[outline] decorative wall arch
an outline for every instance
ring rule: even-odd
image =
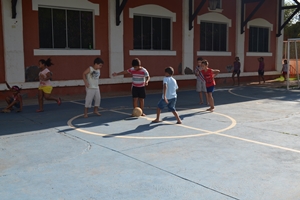
[[[134,14],[150,15],[155,16],[166,17],[170,17],[174,23],[175,21],[176,23],[176,13],[174,13],[167,9],[161,6],[152,4],[146,4],[148,5],[137,6],[139,7],[131,8],[129,10],[129,18],[133,18]]]
[[[200,24],[202,20],[203,21],[206,21],[219,23],[221,23],[219,22],[228,24],[228,27],[231,27],[232,21],[231,23],[231,19],[228,18],[222,14],[213,12],[209,12],[211,13],[202,14],[204,15],[197,16],[197,24]]]
[[[248,22],[247,25],[248,30],[250,26],[254,26],[263,27],[269,28],[272,32],[273,30],[273,24],[272,24],[266,20],[261,18],[258,18],[254,19]]]
[[[99,4],[96,4],[92,3],[87,0],[32,0],[32,10],[36,10],[37,11],[39,6],[53,6],[58,7],[71,8],[92,10],[94,11],[94,14],[98,16],[100,13]]]

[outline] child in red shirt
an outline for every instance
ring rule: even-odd
[[[214,77],[221,71],[217,69],[213,69],[209,68],[208,67],[209,64],[207,60],[203,60],[201,63],[201,65],[203,68],[204,69],[200,72],[203,74],[206,84],[207,93],[208,97],[208,101],[210,106],[210,108],[206,110],[212,112],[214,109],[214,100],[212,94],[212,93],[214,90],[214,86],[216,85]]]

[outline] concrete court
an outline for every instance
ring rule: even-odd
[[[46,104],[44,113],[35,113],[36,105],[25,106],[23,113],[0,113],[0,200],[24,199],[33,200],[64,199],[68,200],[109,199],[127,200],[144,199],[228,200],[232,199],[255,200],[300,200],[300,110],[300,91],[265,87],[244,86],[217,88],[214,94],[216,108],[214,113],[204,111],[207,107],[198,104],[198,95],[194,90],[178,92],[177,108],[183,121],[183,125],[176,125],[174,116],[165,110],[162,114],[163,123],[150,123],[155,117],[155,107],[162,94],[148,94],[146,101],[145,117],[131,118],[131,97],[127,96],[102,99],[100,112],[103,113],[100,117],[90,114],[88,119],[82,117],[83,101],[66,101],[59,107],[55,104]]]

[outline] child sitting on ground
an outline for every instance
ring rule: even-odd
[[[5,99],[8,105],[5,109],[2,110],[2,112],[8,113],[12,111],[14,106],[15,107],[18,109],[17,112],[21,112],[23,107],[23,103],[21,93],[20,95],[21,88],[15,85],[11,87],[10,86],[7,82],[5,82],[7,87],[11,92],[12,90],[13,95],[11,96],[6,97]]]

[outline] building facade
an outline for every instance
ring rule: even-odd
[[[211,68],[221,69],[218,79],[232,76],[227,70],[227,66],[232,65],[236,55],[240,58],[242,70],[240,77],[257,79],[258,57],[265,57],[265,76],[278,75],[281,69],[283,41],[283,36],[276,37],[276,32],[278,24],[278,6],[281,0],[250,1],[244,5],[241,0],[217,0],[213,9],[206,0],[174,0],[170,1],[152,0],[18,0],[14,6],[12,1],[1,0],[0,41],[0,90],[6,90],[5,80],[11,84],[16,84],[28,91],[28,95],[34,95],[39,82],[29,78],[33,72],[29,70],[37,66],[40,59],[51,58],[54,64],[50,69],[53,73],[53,84],[55,93],[68,94],[84,93],[84,84],[82,80],[82,73],[88,66],[92,65],[95,58],[100,56],[104,61],[104,66],[101,70],[101,77],[99,81],[102,92],[130,90],[131,77],[112,77],[111,73],[122,71],[130,67],[132,59],[138,57],[151,76],[150,89],[160,89],[165,67],[172,66],[175,70],[175,77],[179,83],[179,87],[195,84],[195,76],[191,74],[197,62],[197,57],[202,57],[208,60]],[[15,10],[17,16],[12,16]]]

